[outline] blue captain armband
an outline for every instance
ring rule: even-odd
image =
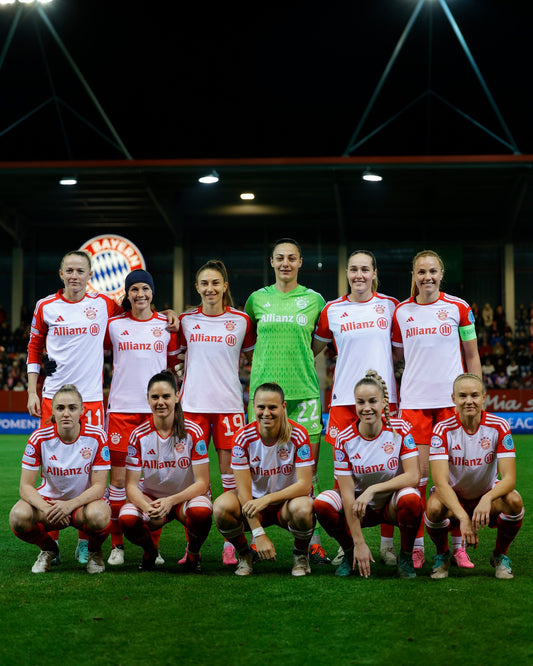
[[[474,323],[470,325],[459,327],[459,331],[460,337],[462,341],[468,341],[472,340],[477,339],[476,331]]]

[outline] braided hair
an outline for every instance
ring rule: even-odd
[[[384,400],[384,405],[383,410],[387,426],[396,434],[391,422],[388,389],[385,381],[374,369],[369,369],[363,378],[359,380],[355,386],[354,393],[360,385],[365,385],[376,386],[382,395]]]

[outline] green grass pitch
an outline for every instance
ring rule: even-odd
[[[20,436],[0,436],[0,463],[2,474],[0,489],[0,573],[1,625],[0,663],[4,665],[70,666],[89,661],[99,666],[188,664],[195,665],[242,664],[391,664],[523,664],[532,662],[533,580],[529,550],[533,537],[529,511],[533,504],[533,436],[515,436],[518,454],[518,489],[524,497],[526,512],[523,527],[509,553],[513,561],[514,581],[496,581],[489,560],[495,537],[493,530],[484,530],[479,548],[471,553],[476,568],[468,571],[452,569],[449,578],[438,582],[430,579],[428,562],[415,581],[396,580],[395,571],[376,564],[371,578],[335,579],[332,566],[314,567],[311,577],[297,578],[290,577],[292,541],[282,529],[268,528],[278,551],[278,562],[257,565],[253,576],[242,580],[221,564],[222,539],[214,527],[203,549],[203,576],[181,574],[176,563],[186,546],[182,526],[174,522],[163,530],[160,547],[167,564],[154,573],[138,573],[140,550],[127,542],[125,566],[92,577],[73,559],[77,533],[69,528],[61,533],[62,564],[46,575],[33,575],[30,570],[37,553],[35,548],[16,539],[8,528],[8,512],[17,499],[21,455],[27,438]],[[323,443],[320,473],[322,489],[332,486],[331,448]],[[379,530],[373,527],[365,533],[377,560]],[[214,497],[220,493],[219,475],[213,463],[212,472]],[[332,556],[337,552],[336,543],[323,534],[323,544]],[[430,560],[435,550],[426,536],[426,554]],[[109,540],[103,547],[106,558],[109,551]]]

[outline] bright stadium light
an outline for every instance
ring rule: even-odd
[[[240,194],[241,201],[242,200],[247,200],[247,201],[256,199],[255,198],[255,194],[251,192],[244,192]]]
[[[383,180],[382,176],[374,172],[369,169],[367,169],[363,172],[362,177],[362,179],[369,182],[379,182]]]
[[[199,182],[203,184],[213,184],[219,182],[220,179],[218,173],[214,170],[213,170],[203,176],[201,176],[198,180]]]
[[[42,5],[51,3],[54,0],[0,0],[0,6],[14,5],[16,1],[20,4],[42,4]]]
[[[73,177],[65,177],[67,178],[62,178],[59,180],[59,184],[63,186],[72,186],[77,185],[77,179]]]

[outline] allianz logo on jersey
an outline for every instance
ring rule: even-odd
[[[76,327],[60,326],[52,328],[52,334],[55,336],[72,336],[85,335],[89,334],[93,336],[97,336],[100,332],[100,326],[96,323],[88,327]]]
[[[277,315],[274,313],[270,313],[268,314],[262,314],[260,321],[263,323],[296,323],[304,328],[308,323],[308,317],[304,313],[300,313],[296,315]]]

